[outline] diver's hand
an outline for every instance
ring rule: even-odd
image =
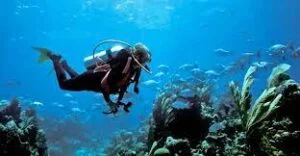
[[[139,89],[136,85],[134,88],[134,92],[137,94],[139,94]]]
[[[117,114],[118,108],[118,103],[115,103],[111,101],[108,103],[108,105],[110,108],[111,113],[115,114],[116,112]]]

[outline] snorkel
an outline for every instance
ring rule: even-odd
[[[97,49],[102,45],[111,43],[115,43],[119,44],[124,45],[129,48],[130,52],[131,55],[133,59],[138,65],[139,66],[145,71],[150,74],[152,74],[152,73],[149,68],[138,61],[138,59],[134,56],[134,52],[136,49],[135,47],[128,43],[120,40],[111,39],[107,39],[107,40],[100,41],[100,42],[96,44],[93,50],[93,59],[96,58],[101,60],[101,58],[95,56],[96,52],[97,54]],[[150,54],[148,54],[149,56],[150,58]],[[148,50],[147,51],[148,53]]]

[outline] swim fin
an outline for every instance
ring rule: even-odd
[[[49,56],[48,56],[51,51],[45,48],[36,47],[32,47],[32,48],[40,53],[40,55],[38,59],[38,63],[43,63],[49,60],[50,60]]]

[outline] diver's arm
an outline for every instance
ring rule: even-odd
[[[123,87],[123,89],[122,87],[119,93],[118,100],[117,98],[118,102],[121,102],[127,89],[127,87]]]
[[[108,112],[102,112],[105,114],[109,114],[113,113],[113,114],[117,113],[118,109],[118,106],[116,102],[115,104],[112,100],[111,102],[110,95],[110,94],[106,92],[104,92],[102,93],[107,104],[110,108],[110,111]]]
[[[110,97],[109,93],[103,92],[102,93],[104,97],[104,101],[105,100],[107,104],[108,102],[108,104],[112,102],[110,98]]]
[[[134,84],[135,82],[134,87],[134,92],[138,94],[139,92],[139,88],[138,87],[139,81],[141,74],[141,69],[138,69],[138,70],[134,78]]]

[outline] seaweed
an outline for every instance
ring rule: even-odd
[[[282,99],[282,94],[278,93],[278,89],[277,87],[281,85],[283,81],[290,79],[290,78],[286,73],[291,66],[287,64],[281,64],[274,68],[271,74],[268,79],[267,87],[259,97],[256,101],[251,109],[250,109],[252,97],[250,90],[251,86],[254,81],[253,75],[256,70],[256,67],[252,66],[249,68],[244,78],[243,86],[240,92],[239,89],[232,81],[229,85],[235,102],[238,107],[239,113],[241,117],[244,126],[248,134],[251,134],[254,128],[260,125],[261,122],[265,120],[273,114],[279,107],[280,100]]]
[[[291,66],[287,64],[281,64],[274,68],[271,74],[268,79],[268,83],[267,87],[256,101],[254,105],[248,115],[248,119],[246,127],[248,133],[252,132],[254,127],[259,126],[261,122],[265,120],[273,114],[280,106],[280,102],[283,96],[281,93],[278,93],[278,87],[285,81],[290,79],[290,77],[286,74],[286,70],[287,72]]]
[[[235,85],[235,84],[232,80],[229,85],[229,86],[231,90],[233,97],[239,111],[239,113],[241,117],[243,125],[246,126],[248,118],[248,111],[251,105],[252,97],[250,90],[250,88],[254,81],[253,75],[257,68],[255,66],[251,66],[248,70],[244,78],[243,86],[241,91],[239,91],[239,87]]]

